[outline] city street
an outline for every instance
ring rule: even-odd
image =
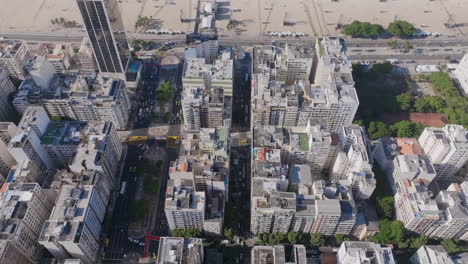
[[[135,169],[138,164],[139,158],[144,152],[141,147],[133,144],[128,144],[128,151],[121,181],[121,186],[125,184],[126,188],[121,188],[112,215],[112,220],[110,232],[106,236],[109,240],[109,244],[104,250],[105,255],[103,263],[119,263],[126,257],[129,252],[137,252],[142,254],[144,248],[139,244],[145,241],[131,242],[129,239],[129,205],[134,198],[137,187],[137,181],[133,180],[138,176]],[[150,124],[152,108],[154,104],[155,89],[157,84],[157,71],[155,65],[150,63],[146,65],[143,75],[143,80],[141,90],[136,94],[137,100],[137,106],[132,113],[130,124],[134,124],[134,128],[137,133],[131,133],[130,136],[141,136],[147,134],[147,129]]]

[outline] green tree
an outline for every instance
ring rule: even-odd
[[[410,36],[411,36],[416,33],[416,28],[410,23],[406,21],[402,20],[396,20],[389,24],[389,25],[387,29],[388,32],[395,36],[405,37]]]
[[[130,205],[129,208],[129,214],[131,221],[139,221],[143,220],[146,216],[148,212],[149,208],[149,201],[145,199],[141,199],[143,200],[133,200]]]
[[[431,108],[432,109],[428,101],[424,98],[419,98],[421,99],[416,100],[414,106],[415,111],[421,113],[431,112]]]
[[[390,196],[385,196],[387,197],[377,197],[376,201],[377,203],[377,211],[380,216],[386,219],[390,220],[393,218],[394,210],[394,197]]]
[[[310,236],[310,243],[313,245],[318,247],[326,245],[325,244],[325,239],[322,234],[318,233],[312,233]]]
[[[335,237],[336,242],[339,246],[340,245],[345,241],[350,239],[345,235],[343,234],[336,234]]]
[[[372,38],[378,37],[383,31],[383,27],[380,25],[376,24],[372,24],[368,22],[353,21],[352,23],[343,27],[343,31],[346,35],[355,37]]]
[[[377,139],[381,137],[387,136],[391,136],[392,135],[392,131],[391,131],[389,126],[382,122],[377,122],[371,121],[370,123],[369,121],[368,133],[370,138],[373,139]]]
[[[408,41],[406,41],[403,46],[404,50],[407,52],[411,49],[413,49],[414,48],[412,44]]]
[[[419,235],[421,236],[416,236],[411,238],[409,247],[413,249],[418,249],[422,246],[426,245],[426,244],[428,241],[428,237],[425,235]]]
[[[391,40],[387,42],[387,46],[388,46],[392,49],[397,49],[399,45],[399,44],[397,40]]]
[[[232,228],[225,228],[224,231],[224,235],[230,239],[232,239],[234,234],[234,232]]]
[[[454,254],[460,252],[460,249],[457,244],[457,241],[453,239],[445,239],[441,241],[441,244],[447,252],[449,254]]]
[[[364,120],[355,120],[354,119],[353,124],[360,126],[365,126]]]
[[[164,122],[167,123],[170,121],[171,113],[170,112],[166,112],[164,115]]]
[[[453,82],[448,74],[444,72],[435,72],[430,74],[429,74],[427,78],[433,85],[435,90],[442,94],[442,96],[447,97],[456,97],[460,96],[460,94],[454,85]]]
[[[403,249],[408,247],[408,242],[406,239],[406,230],[404,226],[403,222],[396,220],[398,221],[393,221],[391,225],[392,231],[392,236],[394,241],[398,246],[398,247]]]
[[[260,241],[264,243],[266,243],[268,240],[268,235],[264,233],[258,233],[257,236],[259,240]]]
[[[396,244],[400,248],[408,248],[408,242],[406,238],[406,231],[404,225],[401,221],[395,220],[397,221],[390,221],[385,219],[379,221],[380,232],[374,236],[370,238],[370,240],[378,243],[387,244]]]
[[[186,237],[189,238],[197,238],[202,237],[202,232],[199,230],[192,228],[186,230]]]
[[[386,61],[387,62],[373,64],[371,69],[375,72],[381,74],[386,74],[391,73],[393,69],[393,65],[390,62]]]
[[[399,106],[402,111],[410,111],[413,107],[415,99],[414,100],[414,95],[411,93],[404,93],[397,96],[396,97],[396,101],[398,102]]]
[[[419,137],[419,136],[422,132],[424,128],[425,127],[421,124],[412,122],[404,120],[394,124],[390,127],[394,136],[399,137]]]
[[[444,99],[438,96],[427,96],[423,98],[427,101],[431,108],[432,112],[442,112],[444,107],[446,106],[446,103]]]
[[[287,236],[287,239],[290,244],[293,245],[302,240],[302,233],[291,231],[290,231]]]
[[[152,179],[152,177],[150,176],[145,176],[143,188],[144,189],[144,193],[150,195],[154,195],[158,194],[160,188],[159,181],[156,179]]]
[[[464,125],[462,126],[468,127],[468,97],[464,97],[458,96],[460,97],[456,97],[448,98],[446,100],[446,106],[443,110],[443,114],[444,112],[448,117],[450,123]]]
[[[163,83],[161,83],[159,84],[156,90],[156,100],[161,101],[166,101],[170,99],[172,95],[172,83],[171,81],[167,81]]]

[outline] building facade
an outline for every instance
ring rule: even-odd
[[[123,77],[126,69],[129,57],[129,50],[121,15],[116,0],[77,0],[78,5],[93,51],[99,72],[115,77]]]

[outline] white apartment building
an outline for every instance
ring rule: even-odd
[[[437,175],[436,181],[441,181],[450,182],[452,178],[457,172],[461,168],[468,162],[468,130],[459,125],[453,125],[449,124],[441,128],[429,127],[425,128],[418,140],[423,150],[429,157],[434,165]]]
[[[15,111],[10,101],[9,100],[9,96],[16,91],[16,87],[13,84],[9,78],[8,75],[7,71],[1,68],[0,69],[0,121],[9,121],[15,115]]]
[[[311,230],[312,233],[320,233],[329,236],[337,234],[342,234],[349,235],[355,224],[357,211],[351,188],[340,184],[323,181],[315,181],[313,184],[313,192],[312,194],[315,199],[315,203],[316,217]]]
[[[288,84],[292,84],[300,80],[307,81],[309,80],[312,66],[313,62],[314,53],[313,48],[296,45],[291,45],[286,43],[284,48],[281,49],[281,52],[276,52],[276,80]]]
[[[287,85],[283,82],[272,80],[270,74],[259,73],[252,76],[251,109],[252,109],[251,118],[252,126],[264,125],[287,126],[300,126],[305,127],[310,120],[312,126],[318,124],[322,125],[325,131],[336,133],[339,132],[342,126],[351,125],[359,103],[355,89],[352,83],[345,83],[343,84],[332,81],[325,83],[320,86],[312,86],[306,81],[301,80],[291,85]]]
[[[46,89],[50,86],[55,74],[55,69],[51,62],[48,61],[45,56],[37,56],[27,67],[29,74],[28,78],[32,79],[36,85],[42,89]]]
[[[5,264],[32,264],[37,262],[41,256],[42,248],[37,242],[43,225],[45,220],[47,220],[52,208],[55,198],[54,193],[45,191],[36,183],[22,183],[18,184],[10,184],[4,185],[0,194],[0,223],[1,227],[0,248],[0,263]]]
[[[99,245],[101,228],[105,213],[107,201],[103,201],[94,186],[90,185],[63,185],[57,198],[55,205],[49,218],[45,223],[39,238],[39,243],[45,247],[52,255],[59,259],[73,258],[80,259],[83,263],[90,264],[95,263],[99,252]]]
[[[101,172],[112,186],[114,184],[115,174],[119,171],[122,152],[122,145],[114,127],[114,123],[108,122],[90,122],[82,131],[83,135],[87,136],[79,143],[74,155],[70,162],[69,167],[70,171],[77,175],[82,173],[82,171],[93,170]]]
[[[280,192],[270,189],[264,189],[262,197],[256,195],[262,191],[252,190],[254,196],[252,200],[251,219],[251,232],[255,234],[262,233],[287,233],[290,229],[296,210],[296,194],[292,192]],[[265,183],[257,187],[253,185],[253,188],[262,188],[266,185],[272,185],[272,184]]]
[[[393,183],[394,160],[397,156],[402,155],[423,155],[423,150],[422,150],[418,141],[416,138],[403,138],[381,137],[376,141],[374,146],[372,155],[374,159],[380,166],[380,167],[385,174],[389,183]]]
[[[394,165],[393,178],[390,183],[395,192],[395,184],[398,179],[401,179],[411,181],[422,181],[427,187],[437,175],[433,165],[427,156],[423,155],[407,154],[409,155],[399,155],[395,157],[394,161]]]
[[[90,71],[94,72],[96,68],[95,63],[95,61],[92,48],[89,39],[85,36],[82,41],[77,54],[74,54],[73,58],[72,58],[75,64],[79,65],[83,71]]]
[[[350,172],[354,172],[371,171],[373,161],[371,156],[370,145],[368,138],[363,127],[352,125],[351,126],[343,127],[339,134],[339,151],[332,168],[330,176],[330,179],[335,180],[346,179]]]
[[[65,117],[71,119],[87,122],[94,121],[109,121],[114,123],[117,129],[125,129],[128,122],[131,108],[129,98],[125,86],[125,81],[119,79],[115,79],[99,76],[97,78],[91,77],[64,75],[54,75],[50,86],[45,88],[40,88],[32,78],[26,79],[21,85],[13,101],[13,105],[19,113],[24,113],[25,109],[30,105],[43,105],[51,116]]]
[[[435,200],[442,213],[436,227],[430,236],[436,238],[445,239],[450,238],[467,240],[468,234],[468,203],[467,205],[468,197],[467,188],[462,188],[468,186],[468,181],[465,181],[464,184],[460,185],[456,183],[451,184],[447,190],[440,191]]]
[[[84,136],[83,132],[81,130],[86,127],[87,123],[78,121],[60,121],[58,122],[50,122],[47,129],[44,133],[41,138],[41,144],[46,150],[49,156],[54,161],[58,168],[66,168],[70,162],[74,155],[79,144],[82,140]]]
[[[457,67],[454,72],[454,74],[458,81],[466,97],[468,94],[468,52],[460,61]]]
[[[204,263],[204,254],[203,243],[202,239],[198,238],[188,238],[166,237],[161,237],[159,242],[157,264],[180,263],[200,264]]]
[[[284,245],[278,245],[274,246],[254,246],[251,251],[251,264],[275,263],[276,264],[303,264],[307,263],[306,252],[306,248],[302,245],[293,245],[291,254],[288,260],[286,257]]]
[[[426,245],[421,247],[413,254],[409,260],[411,264],[454,264],[454,263],[446,251],[443,246],[437,245]]]
[[[418,179],[411,181],[402,177],[395,177],[395,186],[396,190],[395,199],[395,211],[397,220],[402,221],[406,229],[416,233],[423,234],[428,236],[432,233],[432,229],[439,219],[440,211],[434,199],[431,199],[432,193],[427,187],[423,181]]]
[[[60,191],[61,187],[65,185],[86,185],[93,186],[96,191],[101,198],[101,200],[105,202],[109,200],[110,195],[112,187],[110,183],[103,173],[98,171],[92,170],[84,170],[79,173],[68,172],[68,171],[64,169],[62,170],[58,170],[54,176],[54,179],[51,184],[49,188],[55,190]]]
[[[217,57],[219,49],[219,45],[218,40],[207,40],[209,41],[204,41],[193,46],[185,48],[185,58],[188,59],[199,58],[203,58],[205,59],[205,63],[209,64],[213,63],[213,62]]]
[[[219,88],[206,89],[200,88],[193,88],[184,90],[181,102],[185,128],[188,131],[198,131],[202,128],[213,128],[217,126],[223,126],[225,122],[224,117],[224,102],[223,89]]]
[[[28,60],[32,58],[26,41],[6,40],[2,40],[0,43],[0,68],[2,68],[8,72],[8,75],[16,79],[23,80],[26,78],[26,73],[25,66]]]
[[[270,80],[274,80],[285,83],[289,85],[301,80],[307,82],[309,81],[314,58],[314,50],[309,46],[303,45],[279,44],[277,45],[255,46],[253,52],[254,74],[266,74],[270,76]]]
[[[0,182],[3,182],[7,177],[11,167],[15,161],[13,157],[9,151],[9,144],[12,137],[14,137],[17,129],[16,125],[12,122],[0,122],[0,178]]]
[[[72,63],[72,58],[74,54],[71,44],[62,44],[58,43],[54,44],[50,43],[46,43],[40,45],[38,49],[38,54],[45,56],[48,61],[52,64],[54,68],[56,73],[65,73],[70,67]]]
[[[45,179],[46,173],[40,170],[34,161],[30,160],[21,160],[16,164],[12,166],[10,171],[8,175],[8,179],[5,183],[19,183],[23,182],[43,184]]]
[[[196,192],[194,188],[194,184],[193,180],[170,179],[168,182],[165,200],[165,205],[164,209],[170,230],[177,229],[188,229],[193,228],[201,231],[203,228],[206,200],[205,202],[205,192]]]
[[[56,166],[54,162],[50,157],[45,149],[41,144],[40,138],[45,132],[50,122],[50,120],[46,112],[43,107],[28,107],[23,116],[18,126],[18,129],[15,136],[10,140],[9,149],[10,152],[16,161],[26,160],[30,160],[36,163],[36,164],[43,173],[47,170],[54,169]]]
[[[231,50],[221,50],[216,60],[212,63],[206,63],[204,58],[190,58],[186,60],[182,81],[184,88],[198,88],[202,87],[206,88],[219,87],[223,89],[224,96],[232,97],[232,93],[233,65],[233,61],[231,57]]]
[[[333,159],[334,149],[336,145],[333,141],[331,133],[324,131],[320,125],[311,126],[309,122],[306,127],[288,127],[287,129],[289,137],[289,146],[283,146],[283,148],[287,150],[288,153],[286,162],[293,164],[309,164],[314,180],[320,180],[323,169],[330,169],[325,165],[330,164],[330,160]]]
[[[392,249],[387,247],[382,247],[381,245],[371,242],[345,241],[340,247],[337,254],[337,264],[360,264],[364,263],[383,264],[395,264],[397,263],[392,253]]]

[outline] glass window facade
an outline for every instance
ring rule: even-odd
[[[123,73],[128,60],[129,54],[128,46],[122,20],[116,0],[77,0],[79,9],[83,18],[84,24],[88,34],[100,72],[119,73]]]

